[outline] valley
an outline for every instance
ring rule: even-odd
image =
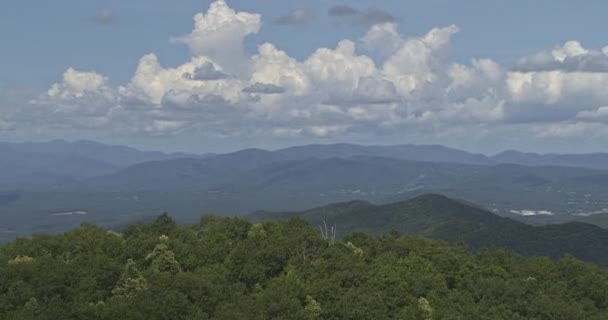
[[[438,193],[454,198],[470,201],[498,215],[535,225],[580,221],[608,227],[608,187],[608,171],[598,170],[594,164],[589,167],[561,167],[550,165],[532,166],[514,163],[496,163],[501,157],[491,157],[438,146],[403,145],[399,146],[311,145],[270,151],[250,149],[224,154],[166,154],[86,142],[73,143],[53,141],[47,144],[24,144],[28,147],[7,145],[5,150],[20,150],[10,155],[13,166],[1,169],[0,213],[3,217],[3,227],[15,232],[0,234],[0,240],[6,242],[18,235],[27,235],[38,232],[61,232],[87,221],[106,226],[120,226],[168,211],[179,221],[189,223],[205,212],[221,215],[242,215],[261,210],[301,210],[343,201],[360,200],[381,204],[404,201],[425,193]],[[49,149],[54,150],[50,159],[77,161],[79,165],[52,167],[25,160],[43,155]],[[91,159],[104,159],[104,168],[119,166],[106,172],[97,172],[100,161]],[[84,211],[88,214],[54,215],[60,213]],[[87,154],[87,161],[80,157]]]

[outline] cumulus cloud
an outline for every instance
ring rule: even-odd
[[[244,12],[237,12],[228,6],[224,0],[218,0],[211,3],[207,12],[194,15],[195,26],[191,33],[180,37],[173,38],[172,42],[182,43],[186,44],[194,55],[207,56],[227,69],[234,69],[230,71],[240,71],[243,67],[242,63],[245,58],[243,46],[243,40],[249,35],[258,33],[261,27],[261,15]]]
[[[522,72],[549,71],[580,72],[592,72],[608,73],[608,50],[605,48],[601,50],[591,50],[585,49],[578,41],[568,41],[563,46],[555,48],[552,52],[544,51],[521,58],[515,64],[514,70]]]
[[[372,26],[361,40],[364,49],[370,52],[380,53],[383,58],[387,58],[395,52],[403,42],[402,35],[398,32],[396,23],[384,23]]]
[[[277,24],[292,25],[297,25],[309,23],[312,20],[313,16],[312,12],[306,8],[297,8],[290,11],[284,15],[279,17],[273,21]]]
[[[286,91],[283,87],[272,84],[267,84],[257,82],[245,88],[241,91],[248,93],[270,94],[280,94],[285,92]]]
[[[583,111],[577,113],[576,118],[583,120],[593,121],[604,122],[608,122],[608,106],[604,106],[595,110],[591,110]]]
[[[534,129],[539,137],[558,137],[565,138],[569,137],[585,135],[589,129],[589,126],[582,122],[568,122],[557,124],[553,123],[534,126]]]
[[[353,92],[346,96],[335,96],[324,102],[325,104],[334,105],[385,105],[400,102],[401,98],[392,82],[387,80],[370,77],[364,77],[359,79],[359,83]]]
[[[454,63],[448,60],[447,53],[459,28],[454,25],[433,28],[422,35],[407,35],[400,33],[393,18],[376,18],[362,38],[356,41],[345,39],[328,48],[318,48],[304,59],[297,59],[271,43],[261,43],[253,55],[245,55],[243,42],[247,36],[257,33],[261,27],[261,15],[234,11],[224,0],[213,1],[206,12],[195,14],[193,31],[172,41],[188,45],[192,52],[190,60],[174,66],[164,66],[154,52],[141,57],[133,75],[127,83],[117,85],[98,72],[67,69],[61,78],[44,93],[28,99],[19,107],[1,107],[0,131],[27,126],[41,130],[52,127],[68,130],[105,130],[132,134],[153,135],[178,134],[187,130],[206,137],[247,137],[293,139],[366,139],[388,136],[416,139],[469,139],[471,129],[483,136],[504,139],[512,134],[541,139],[565,137],[597,138],[608,120],[608,73],[602,68],[608,49],[588,49],[575,41],[522,58],[509,68],[489,59],[475,58],[467,63]],[[336,5],[328,13],[336,18],[359,19],[369,11]]]
[[[73,98],[78,98],[90,93],[99,93],[108,90],[107,82],[107,78],[95,72],[83,72],[77,71],[70,67],[68,70],[64,72],[63,77],[61,82],[53,84],[47,93],[50,97]]]
[[[173,68],[166,68],[161,65],[156,55],[152,54],[148,54],[140,59],[138,66],[132,79],[128,84],[119,88],[122,95],[140,100],[155,105],[160,105],[163,97],[168,91],[182,91],[189,92],[193,94],[219,94],[233,101],[239,99],[241,88],[240,80],[233,78],[226,78],[215,81],[192,81],[190,77],[184,77],[184,74],[195,75],[198,70],[207,68],[211,62],[209,58],[202,56],[198,56],[193,58],[188,62]]]
[[[507,102],[505,109],[505,121],[512,122],[534,122],[547,124],[574,121],[578,119],[587,119],[592,115],[588,111],[608,103],[608,93],[604,89],[608,84],[608,74],[602,65],[602,60],[606,54],[606,49],[589,49],[584,47],[578,41],[569,41],[549,51],[541,51],[518,60],[513,68],[506,73],[504,84],[504,98]],[[558,129],[546,129],[544,136],[558,136]],[[578,121],[575,128],[581,128],[587,124]],[[566,127],[573,129],[565,132],[575,132],[574,125],[570,124]]]
[[[219,80],[224,79],[228,77],[228,75],[215,66],[212,62],[206,62],[198,67],[196,67],[192,73],[184,73],[183,76],[185,79],[192,80],[202,81]]]
[[[53,129],[60,128],[75,130],[96,129],[105,129],[109,127],[118,125],[118,122],[112,122],[110,114],[117,105],[118,100],[116,89],[112,87],[106,77],[93,71],[78,71],[70,67],[63,75],[61,81],[53,84],[46,93],[29,100],[27,104],[20,107],[13,115],[13,120],[33,126]]]

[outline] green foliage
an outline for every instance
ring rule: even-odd
[[[366,319],[447,320],[608,319],[608,270],[568,256],[556,262],[544,257],[524,257],[501,248],[487,248],[474,253],[465,245],[399,235],[394,232],[378,237],[362,233],[351,234],[331,245],[301,219],[255,224],[236,218],[204,217],[197,225],[177,226],[170,217],[164,216],[151,223],[129,226],[118,235],[88,224],[60,236],[37,235],[30,239],[20,239],[0,249],[0,319],[74,319],[111,320],[115,319],[154,320],[176,319],[193,320],[318,320]]]
[[[363,250],[354,245],[352,242],[346,242],[345,245],[348,248],[352,251],[355,256],[359,257],[363,257]]]
[[[608,231],[593,225],[581,223],[571,223],[540,226],[534,226],[499,216],[477,206],[437,194],[426,194],[409,200],[395,203],[376,205],[360,201],[331,204],[323,207],[297,212],[257,212],[248,217],[253,221],[284,220],[295,217],[306,220],[313,226],[320,226],[320,230],[327,240],[332,238],[332,230],[338,229],[341,237],[354,232],[363,232],[374,235],[388,234],[392,236],[405,235],[414,235],[449,241],[463,241],[475,249],[490,246],[504,247],[521,254],[547,256],[557,259],[567,254],[573,255],[579,259],[608,266],[608,256],[605,249],[608,245]]]
[[[175,221],[166,213],[164,213],[158,217],[154,220],[150,226],[151,230],[160,234],[163,235],[169,234],[174,228],[175,230],[176,225]]]
[[[428,300],[422,297],[418,299],[418,306],[417,304],[418,311],[421,316],[423,320],[432,320],[433,311]]]
[[[175,274],[181,271],[180,263],[175,259],[175,254],[170,250],[166,244],[161,243],[156,246],[151,254],[147,256],[147,260],[151,261],[150,267],[152,271],[157,272],[166,272],[171,274]]]
[[[310,296],[306,296],[306,300],[304,309],[305,315],[306,313],[307,318],[311,320],[320,319],[320,318],[322,314],[322,309],[320,303]]]
[[[259,224],[253,224],[247,234],[249,239],[256,240],[260,240],[265,239],[267,235],[265,230],[264,229],[263,225]]]
[[[8,264],[18,265],[16,264],[26,264],[31,263],[35,260],[33,258],[28,256],[23,256],[19,255],[13,259],[10,260],[9,259]]]
[[[131,297],[135,296],[139,292],[147,289],[147,282],[141,273],[137,268],[133,260],[129,259],[125,268],[125,270],[121,277],[116,286],[112,291],[112,295],[120,297]]]

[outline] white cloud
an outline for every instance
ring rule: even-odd
[[[135,97],[149,103],[156,105],[160,105],[164,95],[170,91],[185,91],[194,94],[220,94],[228,100],[238,100],[240,95],[241,87],[240,80],[228,78],[215,81],[193,81],[189,78],[183,76],[186,74],[196,74],[197,70],[204,68],[212,63],[209,58],[202,56],[195,57],[190,61],[174,68],[165,68],[161,66],[156,55],[149,54],[141,58],[135,73],[130,83],[119,90],[123,95]]]
[[[568,41],[562,46],[556,48],[550,52],[544,51],[525,57],[521,58],[516,62],[514,70],[526,72],[543,71],[583,72],[608,72],[608,50],[604,48],[600,50],[592,50],[584,48],[578,41]]]
[[[248,93],[270,94],[281,94],[285,92],[285,88],[272,84],[267,84],[257,82],[245,88],[241,91]]]
[[[576,118],[583,120],[595,121],[604,122],[608,122],[608,106],[604,106],[595,110],[591,110],[583,111],[577,113]]]
[[[355,43],[349,40],[344,40],[338,43],[335,49],[322,48],[313,53],[304,63],[304,67],[307,73],[313,82],[323,84],[321,89],[330,90],[334,92],[354,89],[361,77],[368,77],[376,74],[377,70],[372,59],[366,56],[357,56],[355,53]]]
[[[535,127],[535,130],[538,136],[543,137],[566,137],[579,136],[585,134],[589,127],[585,123],[581,122],[573,122],[569,123],[567,122],[565,123],[556,123],[540,125]]]
[[[608,73],[569,72],[551,71],[541,71],[537,72],[509,72],[506,85],[511,99],[517,103],[521,103],[547,105],[555,105],[561,103],[571,103],[573,108],[586,108],[590,105],[602,104],[602,102],[608,102],[608,93],[605,89],[608,85]]]
[[[360,105],[391,104],[400,102],[401,98],[397,92],[394,84],[390,81],[375,77],[363,77],[359,79],[357,87],[350,93],[345,96],[330,96],[330,99],[325,102],[326,104],[335,105]]]
[[[63,75],[62,81],[51,86],[47,93],[50,97],[73,98],[81,97],[88,93],[98,93],[108,89],[107,84],[108,79],[105,77],[95,72],[83,72],[77,71],[70,67]]]
[[[608,64],[608,57],[603,51],[584,48],[578,41],[570,41],[550,51],[543,51],[521,59],[516,64],[514,70],[508,72],[505,85],[506,89],[505,98],[508,102],[505,118],[510,121],[545,122],[561,122],[589,116],[585,112],[602,105],[608,105],[608,93],[605,89],[608,85],[608,69],[603,68],[603,64]],[[552,133],[567,132],[562,129],[546,131]]]
[[[365,49],[370,52],[373,52],[380,53],[384,59],[392,54],[401,46],[403,41],[402,37],[397,30],[397,25],[393,23],[386,23],[382,24],[379,24],[372,26],[361,40]]]
[[[303,69],[302,64],[295,59],[289,56],[286,52],[279,50],[273,45],[269,43],[265,43],[259,47],[258,54],[252,57],[252,67],[251,82],[255,82],[273,84],[285,88],[290,92],[296,95],[304,95],[308,93],[312,85],[308,77]]]
[[[588,49],[576,41],[520,59],[511,70],[489,59],[473,59],[467,64],[449,62],[447,58],[452,36],[460,30],[456,25],[435,28],[420,36],[407,36],[400,33],[395,23],[374,24],[359,41],[342,40],[333,48],[318,48],[307,58],[298,60],[271,43],[262,43],[251,57],[243,49],[244,38],[261,30],[261,15],[235,11],[221,0],[212,2],[207,12],[196,14],[192,33],[172,40],[189,46],[193,54],[190,60],[173,67],[163,66],[155,54],[146,54],[140,60],[129,83],[115,86],[102,74],[67,69],[60,81],[52,85],[48,91],[16,111],[4,112],[0,122],[0,130],[10,130],[17,123],[27,123],[38,128],[53,127],[104,130],[149,135],[169,134],[191,130],[209,137],[232,137],[240,135],[247,137],[315,137],[329,139],[391,135],[399,137],[405,132],[412,138],[431,137],[446,139],[466,135],[467,129],[477,130],[484,125],[483,135],[498,135],[489,127],[518,128],[514,132],[531,137],[589,137],[607,122],[608,114],[608,101],[608,74],[601,67],[608,48]],[[334,10],[336,14],[349,13],[345,6]],[[533,123],[527,130],[521,130],[520,123]]]
[[[196,56],[207,56],[224,67],[232,73],[237,73],[243,70],[244,57],[243,40],[249,35],[258,33],[261,27],[261,15],[244,12],[237,12],[228,6],[224,0],[218,0],[211,3],[207,13],[199,13],[194,16],[195,25],[193,30],[190,34],[172,39],[175,42],[185,43]]]
[[[402,39],[401,43],[394,54],[385,61],[382,68],[384,73],[394,82],[399,93],[404,96],[409,96],[413,94],[417,91],[423,90],[431,84],[438,80],[437,75],[434,69],[440,69],[442,62],[439,58],[442,50],[446,48],[452,35],[458,31],[457,27],[453,25],[445,28],[434,28],[422,38],[416,38]]]
[[[447,76],[449,79],[449,83],[446,89],[450,94],[456,95],[456,97],[468,97],[475,96],[488,91],[495,91],[500,88],[502,80],[504,82],[505,73],[501,66],[489,59],[473,59],[470,66],[459,64],[452,64],[447,69]]]
[[[189,80],[202,81],[220,80],[228,77],[228,75],[215,65],[211,62],[207,62],[202,65],[194,69],[193,73],[187,73],[183,74],[184,78]]]

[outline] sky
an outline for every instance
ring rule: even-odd
[[[570,153],[608,151],[608,39],[604,34],[606,1],[479,1],[458,2],[446,0],[406,1],[260,0],[176,1],[142,0],[58,1],[4,0],[0,7],[0,141],[64,139],[71,140],[87,139],[165,151],[218,152],[250,147],[275,148],[299,144],[345,142],[371,144],[441,144],[477,152],[494,153],[509,149],[528,151]]]

